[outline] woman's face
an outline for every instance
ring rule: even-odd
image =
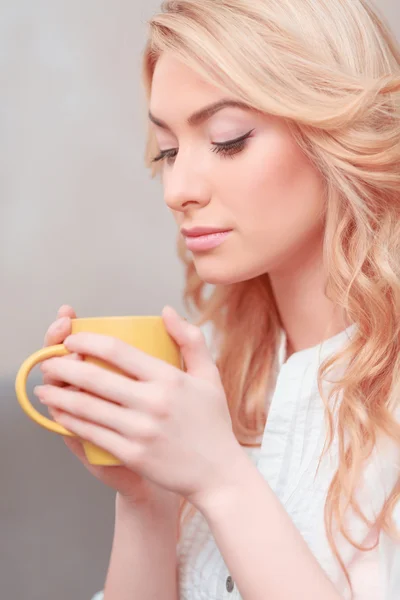
[[[192,253],[196,271],[201,279],[211,284],[228,284],[253,278],[264,273],[286,275],[298,268],[314,254],[322,250],[324,198],[322,178],[293,139],[284,120],[250,109],[230,106],[208,114],[208,118],[187,120],[195,113],[228,97],[171,55],[166,53],[160,57],[154,73],[150,106],[151,119],[164,122],[154,126],[160,150],[163,157],[162,174],[165,201],[180,228],[190,229],[199,227],[229,230],[229,234],[194,240],[185,237]],[[224,150],[224,145],[243,136],[245,139]]]

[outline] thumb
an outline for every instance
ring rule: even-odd
[[[200,328],[188,322],[184,319],[170,306],[165,306],[162,312],[162,315],[166,329],[169,334],[179,346],[187,371],[191,375],[207,379],[214,378],[217,370],[217,368],[207,347],[204,336]]]

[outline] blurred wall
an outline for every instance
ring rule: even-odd
[[[157,314],[168,301],[180,307],[181,270],[175,254],[174,236],[175,226],[163,203],[160,184],[151,179],[142,162],[146,119],[140,81],[140,60],[146,32],[145,21],[158,6],[158,1],[141,2],[94,0],[76,1],[50,0],[2,0],[0,22],[1,110],[1,176],[4,202],[1,221],[1,308],[7,319],[2,334],[7,340],[7,351],[1,354],[0,368],[2,376],[13,372],[19,361],[41,342],[43,332],[61,303],[71,303],[82,316],[120,314]]]
[[[16,370],[24,358],[42,345],[44,333],[62,303],[70,303],[80,316],[145,314],[158,314],[167,302],[182,311],[181,295],[183,272],[175,252],[175,224],[164,205],[160,183],[151,180],[143,161],[146,120],[144,98],[140,81],[140,59],[146,35],[146,21],[159,6],[159,1],[95,0],[0,0],[0,176],[1,194],[0,217],[0,309],[3,316],[0,353],[0,471],[1,475],[0,514],[0,597],[15,600],[56,600],[87,599],[103,585],[112,540],[114,493],[92,478],[68,451],[61,439],[27,420],[16,402],[13,387]],[[38,368],[30,378],[30,392],[40,376]]]
[[[57,436],[44,431],[25,418],[15,399],[13,388],[16,371],[23,358],[41,346],[45,331],[62,303],[72,304],[80,316],[140,314],[158,314],[167,302],[182,311],[181,294],[183,280],[181,266],[175,254],[175,226],[164,205],[160,185],[151,179],[142,162],[146,119],[140,81],[140,58],[146,34],[146,21],[159,6],[159,0],[0,0],[0,279],[1,283],[0,412],[0,597],[15,600],[55,600],[88,599],[95,590],[102,587],[111,546],[114,494],[89,476]],[[400,33],[400,8],[397,0],[378,3],[390,18],[391,23]],[[40,375],[35,371],[30,380],[30,390]]]

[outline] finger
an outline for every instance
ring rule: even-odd
[[[75,437],[63,436],[63,439],[66,445],[73,454],[86,465],[89,465],[88,461],[87,461],[85,453],[83,449],[82,443],[79,438]],[[49,412],[55,421],[59,422],[59,418],[62,412],[52,407],[48,407]]]
[[[43,374],[42,380],[45,385],[56,385],[62,387],[66,385],[63,381],[56,378],[52,377],[45,373],[46,366],[43,367],[43,364],[47,361],[45,361],[41,364],[40,369]],[[83,360],[82,356],[75,353],[71,353],[71,354],[66,355],[63,357],[67,360]]]
[[[152,356],[128,344],[117,338],[93,333],[81,332],[70,336],[64,340],[64,344],[70,352],[75,352],[84,355],[89,355],[104,361],[116,367],[127,374],[143,381],[150,381],[156,379],[166,379],[178,370],[163,360]]]
[[[68,317],[62,317],[53,322],[48,329],[45,335],[44,342],[44,346],[49,346],[59,344],[63,342],[71,333],[71,319]]]
[[[131,423],[133,418],[136,422],[136,426],[135,431],[144,431],[144,435],[150,430],[151,422],[149,417],[133,410],[129,410],[114,403],[106,401],[81,391],[76,391],[68,390],[64,388],[60,389],[52,386],[40,386],[34,389],[41,402],[59,411],[66,412],[74,416],[114,430],[127,437],[132,431]],[[140,422],[139,427],[137,423]]]
[[[117,405],[153,415],[163,417],[165,410],[165,405],[161,398],[156,384],[134,381],[128,377],[110,371],[88,362],[66,361],[64,357],[46,361],[47,368],[50,368],[49,377],[56,380],[56,386],[69,390],[82,391]],[[35,393],[41,393],[41,386],[36,386]],[[59,381],[65,382],[61,387]]]
[[[124,437],[110,429],[99,426],[90,422],[81,420],[67,413],[60,413],[58,420],[64,427],[82,439],[88,441],[110,453],[118,459],[124,464],[128,464],[131,468],[135,468],[139,473],[140,460],[143,455],[143,449],[141,443],[136,443]]]
[[[47,360],[42,367],[47,368],[47,374],[58,381],[62,381],[79,390],[83,390],[102,399],[133,409],[158,415],[163,416],[163,404],[160,400],[160,394],[156,390],[157,384],[146,382],[135,381],[130,378],[103,368],[95,364],[84,361],[68,361],[65,356]]]
[[[119,405],[102,399],[83,392],[64,388],[60,390],[59,388],[49,386],[44,388],[42,386],[39,396],[41,401],[53,410],[65,412],[79,418],[113,430],[126,437],[139,437],[142,439],[149,439],[156,434],[156,423],[149,415],[130,409],[129,410]]]
[[[163,319],[168,332],[180,347],[187,371],[191,375],[208,379],[217,377],[217,368],[209,350],[203,333],[200,328],[190,323],[184,319],[170,306],[165,306],[162,312]]]
[[[59,309],[57,314],[57,318],[68,317],[72,319],[77,318],[77,316],[74,310],[71,306],[67,305],[62,305]]]
[[[54,421],[58,422],[58,419],[62,411],[59,410],[55,407],[46,406],[50,415],[53,419]],[[67,437],[66,435],[65,437]]]
[[[47,406],[48,411],[51,417],[55,420],[56,420],[57,416],[57,409],[53,407]],[[72,386],[65,386],[65,389],[69,389],[73,390],[77,389]],[[47,385],[54,385],[54,387],[59,387],[58,382],[54,383],[56,384],[44,384]]]
[[[44,343],[46,347],[59,344],[63,342],[67,336],[71,333],[71,322],[70,318],[65,316],[58,319],[51,324],[45,336]],[[55,379],[45,375],[43,379],[44,384],[62,385],[62,382],[60,382]],[[72,354],[67,357],[77,359],[80,355]],[[41,364],[41,369],[43,372],[42,365]]]

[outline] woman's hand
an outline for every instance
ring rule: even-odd
[[[122,466],[104,467],[94,466],[88,463],[80,441],[78,438],[64,436],[64,441],[73,454],[82,462],[89,472],[108,486],[114,489],[132,505],[147,505],[151,508],[166,510],[170,509],[177,510],[179,506],[179,497],[155,484],[132,470]],[[69,305],[64,305],[58,310],[57,319],[50,326],[45,335],[44,345],[49,346],[64,343],[65,339],[71,334],[71,319],[76,318],[75,311]],[[74,386],[66,386],[57,375],[50,375],[42,365],[44,389],[49,390],[54,394],[58,391],[62,394],[68,393],[72,394],[78,391]],[[49,411],[53,418],[59,423],[63,422],[64,413],[54,405],[49,405]],[[82,361],[82,357],[75,352],[65,356],[65,360],[72,362]]]
[[[201,497],[228,485],[234,480],[235,460],[243,461],[243,452],[233,433],[231,420],[219,372],[207,348],[204,337],[199,328],[185,321],[170,307],[163,309],[163,319],[168,332],[180,347],[186,368],[184,372],[117,339],[92,333],[81,333],[70,336],[63,343],[73,353],[95,357],[116,367],[125,374],[112,372],[90,362],[69,360],[65,357],[48,359],[42,366],[47,376],[67,383],[77,389],[60,388],[50,384],[36,388],[35,392],[43,403],[61,412],[57,413],[57,421],[77,435],[103,448],[118,458],[132,471],[166,489],[184,496],[195,505]],[[110,467],[105,467],[101,474],[109,471]]]

